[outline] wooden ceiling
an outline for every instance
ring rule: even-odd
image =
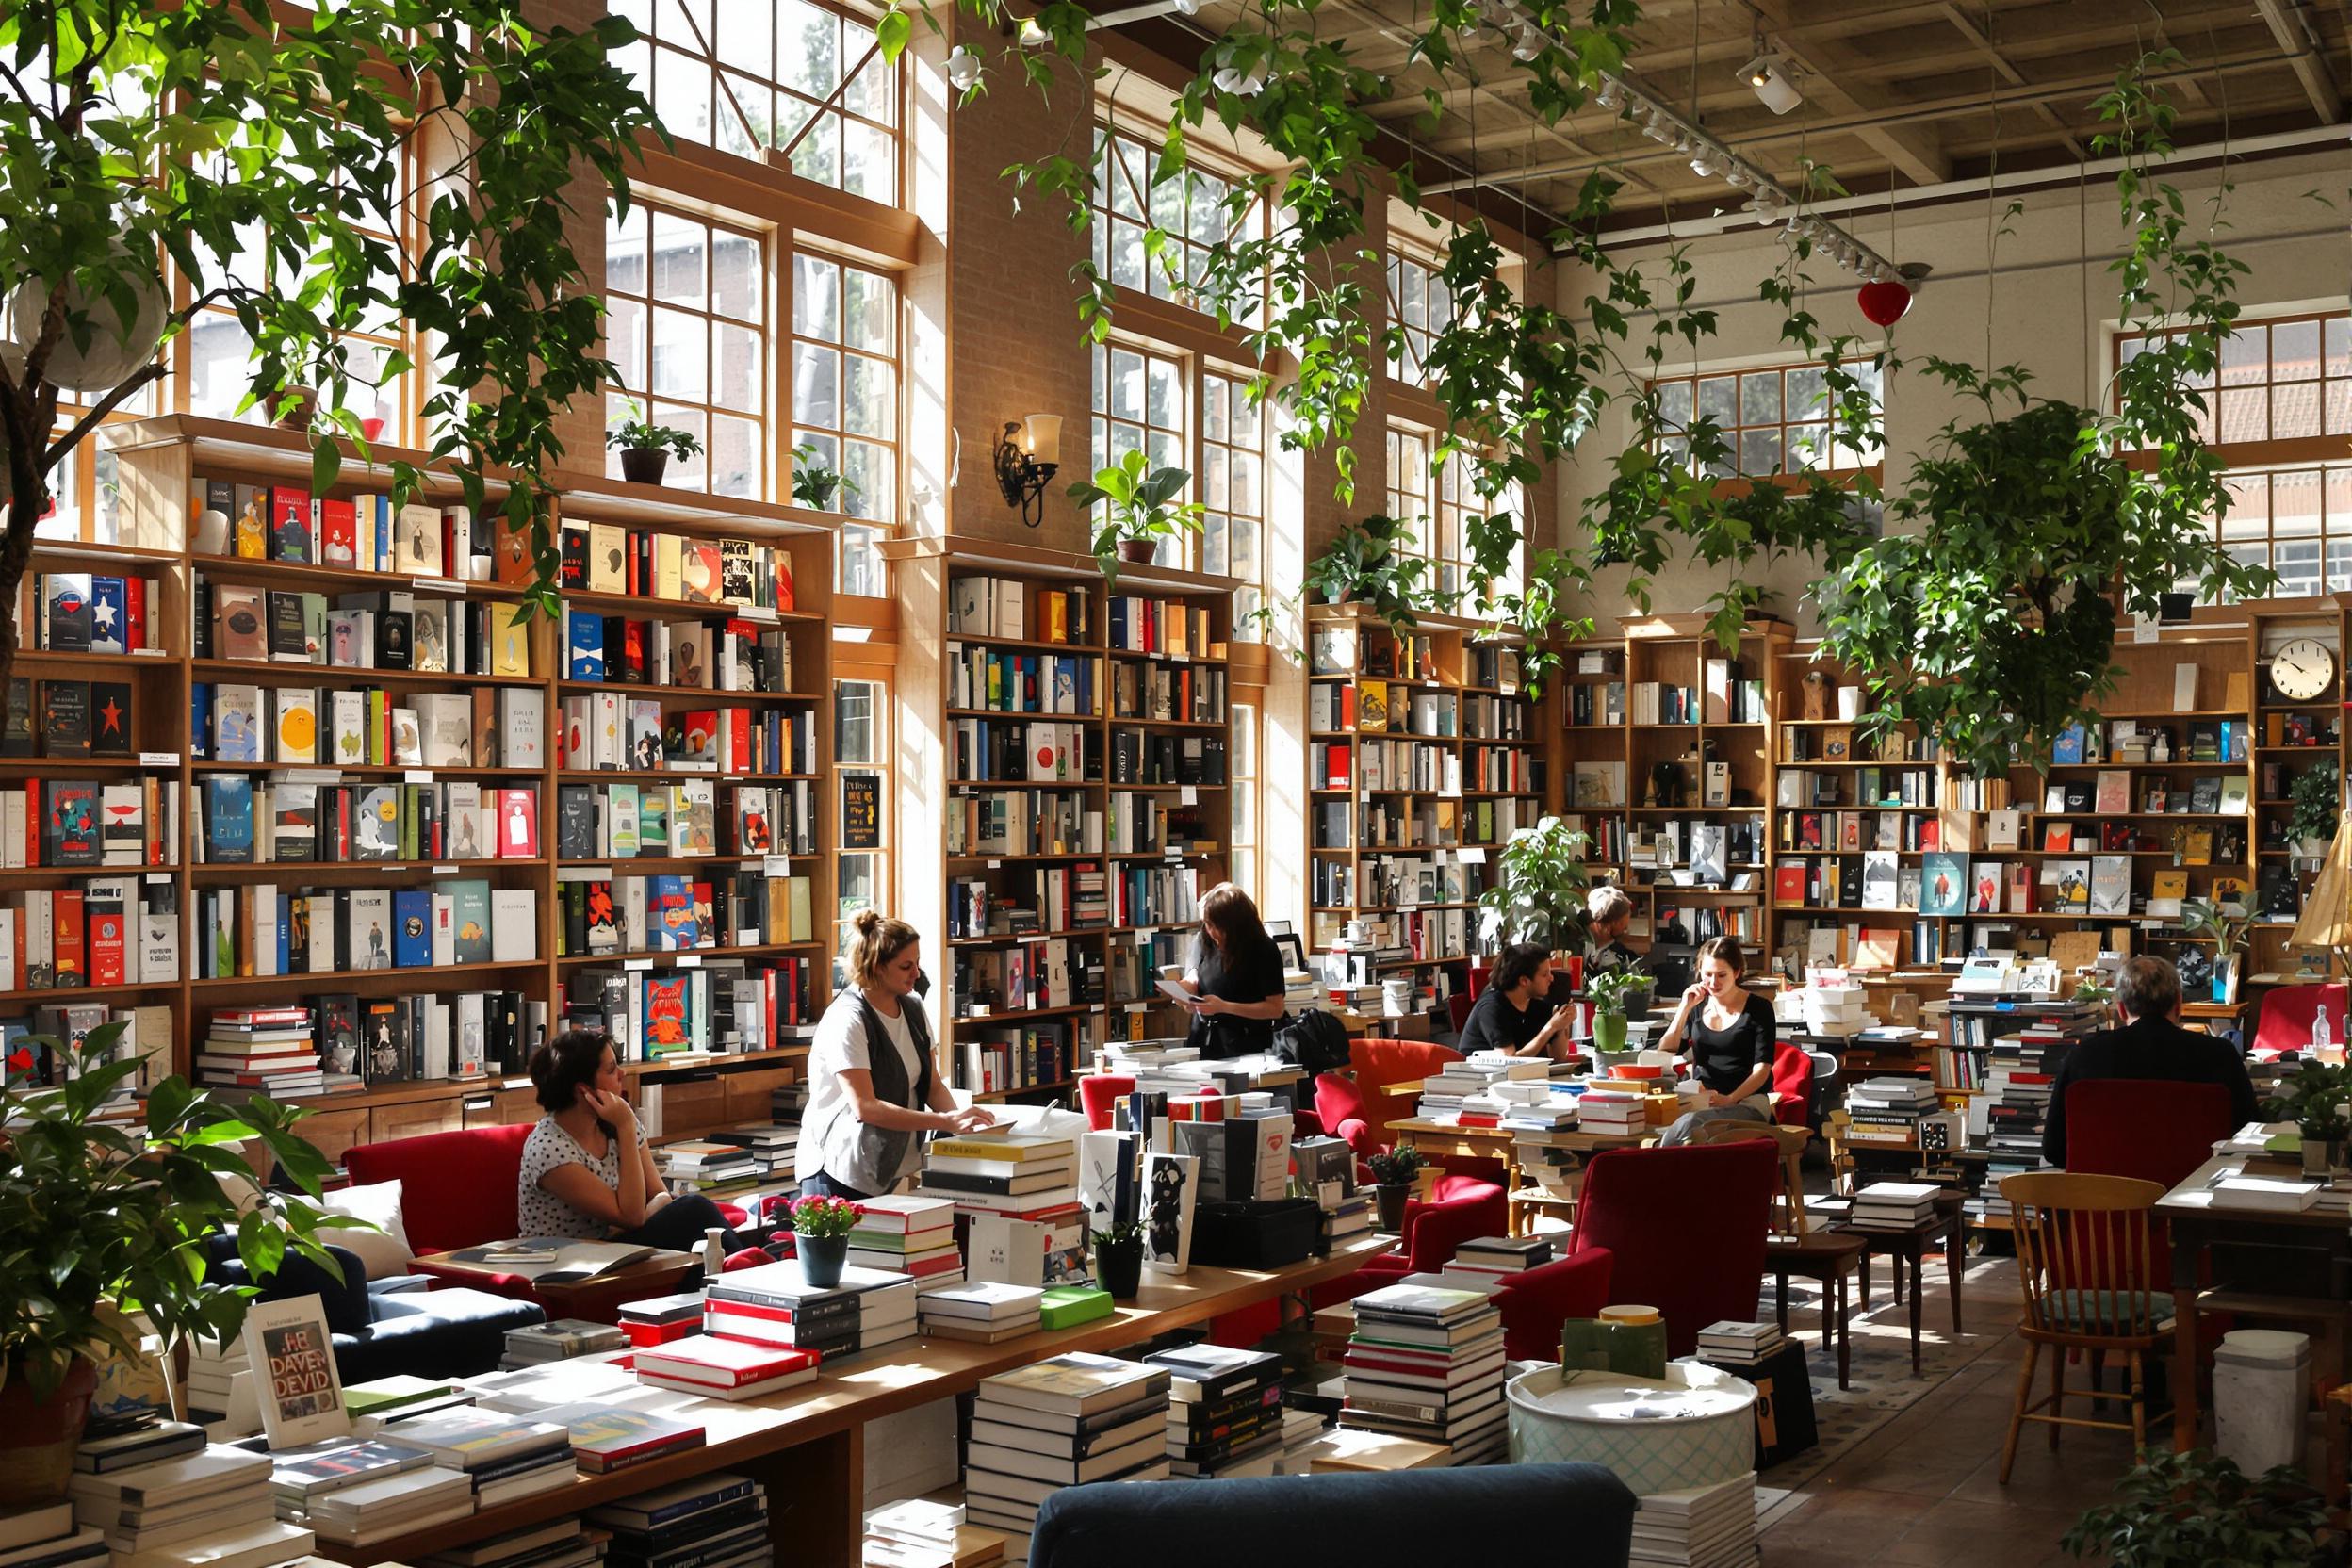
[[[2128,62],[2159,46],[2177,50],[2186,64],[2172,83],[2180,147],[2344,122],[2352,78],[2352,0],[1653,0],[1637,27],[1628,74],[1740,155],[1793,184],[1801,159],[1814,159],[1857,194],[2081,160],[2099,126],[2093,104]],[[1442,88],[1444,110],[1432,124],[1423,92],[1436,78],[1407,57],[1411,38],[1429,11],[1414,0],[1325,0],[1320,18],[1326,36],[1345,35],[1361,63],[1392,77],[1392,94],[1373,110],[1414,152],[1425,184],[1474,174],[1479,202],[1502,218],[1524,198],[1541,216],[1568,209],[1587,171],[1606,165],[1625,182],[1612,222],[1627,226],[1736,208],[1744,198],[1614,114],[1594,106],[1548,127],[1528,112],[1523,72],[1497,42],[1472,56],[1482,83]],[[1786,115],[1772,114],[1739,74],[1763,44],[1791,65],[1805,102]],[[1240,15],[1231,0],[1203,5],[1198,24],[1219,34]]]

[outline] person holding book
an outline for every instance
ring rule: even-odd
[[[1697,1107],[1679,1118],[1658,1140],[1661,1147],[1691,1142],[1699,1127],[1720,1120],[1771,1121],[1769,1087],[1777,1042],[1775,1016],[1769,1001],[1740,987],[1744,955],[1735,939],[1718,936],[1698,946],[1697,978],[1685,991],[1660,1047],[1670,1053],[1687,1052],[1700,1085]]]
[[[1200,901],[1200,928],[1191,967],[1180,982],[1192,1018],[1187,1041],[1205,1058],[1221,1059],[1273,1050],[1273,1025],[1287,1010],[1282,957],[1248,893],[1227,881],[1210,890]]]
[[[836,995],[820,1022],[808,1063],[809,1092],[798,1150],[796,1173],[803,1194],[858,1200],[889,1192],[920,1166],[923,1133],[959,1133],[987,1129],[994,1120],[986,1110],[960,1107],[933,1070],[933,1043],[923,1003],[919,936],[912,926],[869,908],[856,916],[848,961],[853,983]]]
[[[1457,1046],[1466,1055],[1486,1048],[1518,1055],[1564,1057],[1569,1045],[1573,1008],[1558,1006],[1548,998],[1557,975],[1551,953],[1537,943],[1518,943],[1506,947],[1492,967],[1485,986],[1466,1018]]]
[[[2066,1095],[2071,1084],[2095,1079],[2121,1078],[2219,1084],[2230,1093],[2231,1126],[2242,1126],[2259,1117],[2257,1100],[2240,1050],[2219,1037],[2187,1030],[2180,1024],[2183,997],[2179,972],[2168,959],[2143,955],[2129,959],[2122,967],[2115,991],[2115,1008],[2125,1021],[2123,1028],[2088,1036],[2064,1054],[2052,1076],[2043,1135],[2043,1155],[2050,1165],[2064,1168],[2066,1159]]]
[[[1644,958],[1622,940],[1632,921],[1633,903],[1622,890],[1609,884],[1590,889],[1587,901],[1589,939],[1585,963],[1587,973],[1607,973],[1628,968],[1641,969]]]
[[[652,1154],[630,1105],[615,1053],[602,1034],[575,1029],[556,1037],[534,1052],[529,1070],[543,1115],[524,1145],[517,1189],[518,1220],[524,1235],[616,1241],[689,1252],[700,1250],[710,1229],[719,1229],[727,1253],[742,1245],[712,1200],[699,1192],[673,1198],[665,1191]]]

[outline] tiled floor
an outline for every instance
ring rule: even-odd
[[[2132,1461],[2130,1435],[2069,1428],[2057,1453],[2050,1451],[2046,1428],[2028,1427],[2008,1485],[1998,1482],[1999,1458],[2013,1402],[2023,1345],[2013,1333],[1797,1489],[1798,1500],[1772,1510],[1774,1521],[1758,1539],[1764,1568],[2048,1568],[2076,1562],[2058,1542],[2083,1511],[2102,1501]],[[2015,1321],[2019,1308],[2010,1267],[1980,1265],[1971,1273],[1963,1298],[1964,1326],[1977,1332]],[[1924,1314],[1928,1326],[1950,1322],[1947,1294],[1932,1269]],[[1868,1331],[1886,1332],[1894,1327],[1890,1312]],[[2069,1386],[2087,1380],[2084,1368],[2069,1368]],[[2120,1414],[2123,1407],[2110,1404],[2100,1414]]]

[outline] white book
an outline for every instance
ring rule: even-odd
[[[537,959],[538,919],[534,890],[499,889],[492,893],[492,957],[497,962],[529,962]]]

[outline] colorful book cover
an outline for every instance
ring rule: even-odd
[[[491,903],[489,884],[485,880],[468,879],[445,884],[452,905],[453,961],[460,964],[488,962],[491,956]]]
[[[357,537],[356,514],[353,500],[346,498],[329,498],[318,502],[324,564],[334,566],[351,567],[357,564]]]
[[[739,539],[723,539],[717,543],[720,555],[720,597],[724,602],[747,606],[755,602],[756,586],[752,562],[752,546],[749,541]]]
[[[724,570],[722,548],[718,541],[685,539],[680,547],[680,597],[684,602],[709,604],[720,603],[723,596]]]
[[[652,947],[660,951],[689,951],[698,946],[691,883],[682,875],[658,875],[647,878],[647,897],[655,939]]]
[[[253,779],[243,775],[221,775],[205,778],[207,857],[211,863],[250,863],[253,858],[254,826],[253,818],[254,803]]]
[[[131,757],[135,728],[133,686],[126,682],[92,682],[90,687],[89,750],[93,757]]]
[[[311,532],[312,500],[308,490],[286,486],[274,486],[270,492],[270,558],[278,561],[296,564],[311,564]]]
[[[100,786],[94,782],[53,781],[44,784],[43,863],[50,866],[97,865],[103,861]]]
[[[566,615],[568,648],[568,677],[573,680],[601,681],[606,678],[605,653],[605,617],[568,609]]]
[[[395,890],[393,896],[393,961],[396,968],[428,968],[432,966],[432,891],[422,889]]]
[[[688,1049],[691,1043],[688,1027],[690,988],[693,976],[690,972],[672,972],[646,974],[644,991],[643,1038],[648,1056],[658,1056]]]
[[[96,576],[91,578],[90,612],[91,623],[90,652],[123,654],[128,645],[129,618],[125,580],[119,577]]]
[[[1937,852],[1924,857],[1919,911],[1922,916],[1941,917],[1957,916],[1963,912],[1968,893],[1968,881],[1966,858]]]

